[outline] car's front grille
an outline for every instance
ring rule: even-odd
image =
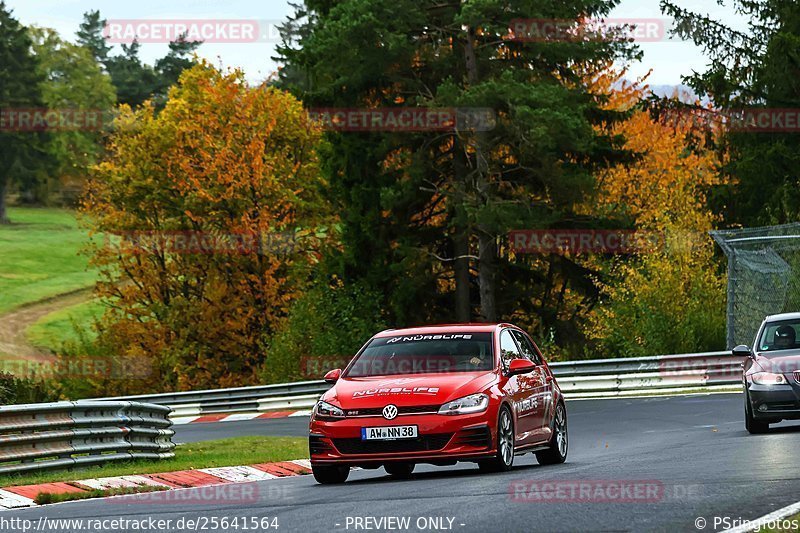
[[[442,449],[452,438],[453,433],[423,435],[415,439],[381,440],[362,440],[358,438],[346,438],[332,439],[335,447],[344,455],[368,454],[395,453],[433,451]]]
[[[423,405],[421,406],[414,406],[398,407],[398,416],[416,414],[435,413],[439,411],[440,405]],[[382,416],[383,407],[377,408],[351,409],[346,410],[346,417],[369,417]]]

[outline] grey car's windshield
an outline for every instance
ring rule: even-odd
[[[764,352],[784,350],[800,348],[798,341],[798,331],[800,331],[800,319],[785,320],[772,322],[765,325],[758,341],[758,351]]]
[[[492,370],[494,363],[491,346],[491,333],[448,333],[386,337],[373,339],[347,370],[346,377],[362,377],[407,374],[420,374]]]

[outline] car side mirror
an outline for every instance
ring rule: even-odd
[[[752,357],[752,353],[750,349],[747,345],[739,345],[732,349],[732,355],[736,357]]]
[[[333,369],[326,373],[324,377],[324,380],[326,383],[333,384],[337,382],[341,376],[341,369]]]
[[[536,366],[534,363],[526,359],[515,359],[510,362],[507,374],[511,376],[530,373],[535,370]]]

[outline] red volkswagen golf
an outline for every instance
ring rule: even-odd
[[[350,467],[375,468],[384,467],[390,475],[408,477],[417,463],[452,465],[459,461],[477,462],[483,471],[505,471],[512,467],[515,455],[533,452],[541,465],[565,462],[568,448],[567,419],[563,397],[554,377],[536,345],[524,331],[510,324],[461,324],[383,331],[369,340],[344,370],[331,370],[324,379],[335,385],[322,396],[312,411],[309,442],[313,474],[319,483],[342,483],[348,478]]]

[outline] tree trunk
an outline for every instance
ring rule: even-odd
[[[496,304],[496,257],[497,253],[496,240],[491,228],[479,226],[479,275],[481,315],[484,321],[491,322],[496,322],[498,318]],[[482,133],[476,130],[474,143],[475,161],[475,188],[481,203],[480,207],[485,207],[491,200],[489,190],[488,171],[488,164],[484,155]],[[477,60],[474,47],[475,33],[473,28],[469,27],[467,31],[467,39],[465,45],[465,59],[468,83],[473,87],[479,82],[479,74],[477,68]]]
[[[9,224],[10,222],[7,216],[6,205],[7,178],[3,177],[4,178],[0,178],[0,224]]]
[[[471,313],[469,264],[469,247],[471,232],[469,225],[463,210],[463,204],[466,199],[467,175],[466,156],[463,145],[456,134],[453,139],[453,159],[456,188],[455,209],[456,213],[453,238],[454,246],[455,312],[457,321],[463,323],[472,321]]]
[[[457,233],[454,238],[454,251],[456,258],[454,263],[455,285],[456,283],[455,296],[456,318],[458,322],[464,323],[472,321],[471,314],[469,264],[469,258],[465,256],[469,255],[469,234],[457,228]]]
[[[481,312],[484,321],[489,322],[497,322],[498,318],[496,306],[495,282],[497,245],[494,236],[481,232],[479,236],[479,269]]]

